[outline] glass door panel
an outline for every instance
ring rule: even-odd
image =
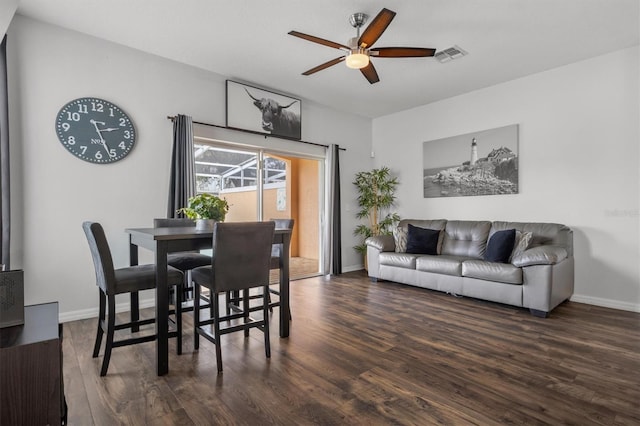
[[[228,146],[213,145],[200,142],[196,139],[194,143],[194,150],[197,193],[211,193],[227,200],[229,208],[225,221],[230,222],[293,218],[295,222],[290,251],[290,275],[292,279],[318,275],[321,270],[321,230],[320,223],[323,195],[321,160],[302,158],[288,155],[238,149]],[[277,271],[271,271],[276,273],[271,280],[277,282]],[[258,182],[261,175],[263,182]]]
[[[214,194],[227,200],[229,208],[225,221],[231,222],[244,221],[254,221],[258,219],[258,200],[257,183],[258,171],[257,167],[258,161],[258,154],[253,152],[222,148],[194,143],[195,155],[196,181],[197,193],[206,192]]]
[[[293,218],[295,222],[290,251],[290,274],[292,279],[318,275],[320,271],[320,255],[321,251],[320,238],[320,199],[321,187],[320,168],[321,162],[317,160],[300,158],[277,154],[265,153],[263,165],[263,216],[265,220],[270,219]]]

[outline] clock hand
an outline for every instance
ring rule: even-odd
[[[118,128],[107,128],[105,129],[101,129],[101,132],[109,132],[117,130],[121,130]]]
[[[90,123],[94,125],[94,127],[100,138],[101,143],[107,153],[108,157],[112,157],[115,155],[112,155],[107,145],[105,140],[102,136],[101,131],[98,127],[98,123],[103,125],[106,123],[102,122],[98,122],[92,119],[91,118]]]

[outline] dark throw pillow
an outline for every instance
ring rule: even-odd
[[[418,227],[408,224],[407,238],[406,253],[420,254],[437,255],[437,248],[440,231]]]
[[[484,260],[492,262],[508,263],[509,259],[514,247],[516,233],[516,229],[510,229],[508,230],[498,231],[493,234],[488,242],[484,258]]]

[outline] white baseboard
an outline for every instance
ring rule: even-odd
[[[351,272],[365,269],[363,264],[360,265],[355,265],[344,267],[342,269],[343,272]]]
[[[581,303],[622,310],[634,312],[640,312],[640,304],[637,304],[608,299],[594,297],[574,294],[570,299],[570,301]]]
[[[96,307],[95,308],[66,312],[59,314],[59,321],[63,323],[72,321],[98,317],[99,309],[100,308]],[[127,302],[116,304],[116,311],[117,313],[130,311],[130,304],[131,303]],[[146,299],[144,300],[140,300],[139,306],[142,309],[155,306],[155,299]]]

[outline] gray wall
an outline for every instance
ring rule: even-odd
[[[124,228],[151,226],[153,218],[165,216],[173,126],[166,116],[181,113],[191,115],[197,121],[224,124],[226,77],[16,15],[9,28],[9,57],[10,127],[12,142],[13,226],[12,267],[25,269],[25,302],[29,304],[59,300],[62,320],[95,316],[98,300],[93,269],[87,243],[81,228],[82,220],[103,222],[117,267],[128,265],[128,238]],[[54,129],[56,113],[67,101],[84,96],[101,97],[122,107],[134,120],[138,135],[135,149],[124,160],[108,165],[89,164],[70,155],[58,141]],[[371,119],[349,115],[303,100],[303,139],[320,143],[338,143],[348,150],[342,153],[342,195],[347,199],[356,197],[351,180],[356,171],[373,165],[368,155],[371,138]],[[346,210],[343,214],[343,263],[346,269],[358,268],[362,261],[352,247],[355,243],[351,230],[356,226],[356,219]],[[141,261],[153,261],[150,253],[144,253]],[[297,142],[287,142],[295,151]]]
[[[377,165],[387,165],[400,176],[398,212],[405,218],[438,218],[557,222],[566,224],[574,229],[576,268],[575,294],[573,300],[640,312],[639,137],[639,56],[637,47],[630,48],[377,119],[373,120],[373,145]],[[519,123],[519,195],[444,198],[422,198],[422,142],[503,126]]]

